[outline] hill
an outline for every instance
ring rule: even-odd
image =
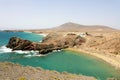
[[[107,26],[99,25],[82,25],[75,23],[70,22],[66,23],[54,28],[52,28],[52,30],[61,31],[112,31],[117,30],[112,28],[111,28]]]

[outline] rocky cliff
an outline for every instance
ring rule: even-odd
[[[10,40],[7,46],[7,47],[12,49],[13,50],[18,50],[29,51],[34,50],[35,51],[39,51],[40,54],[47,54],[48,52],[52,52],[53,50],[57,50],[66,48],[67,47],[62,47],[58,46],[60,47],[54,45],[50,43],[42,43],[32,42],[28,40],[24,40],[20,38],[16,37],[12,37],[11,39],[10,37]]]
[[[9,42],[7,46],[7,47],[12,49],[15,50],[21,50],[25,51],[26,50],[30,50],[28,51],[32,50],[37,51],[35,50],[39,51],[40,54],[45,54],[53,51],[54,50],[59,50],[64,49],[70,47],[78,46],[82,44],[84,41],[85,43],[85,39],[75,34],[69,34],[63,35],[54,33],[50,33],[52,34],[49,34],[45,37],[41,43],[37,42],[32,42],[28,40],[20,39],[22,38],[14,37],[10,38]]]

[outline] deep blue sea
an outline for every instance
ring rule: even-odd
[[[10,51],[12,50],[5,47],[5,46],[8,42],[11,36],[12,37],[14,36],[29,40],[37,42],[41,41],[44,37],[41,35],[36,34],[32,33],[18,32],[7,32],[1,31],[0,34],[0,62],[4,62],[6,61],[16,63],[23,64],[21,65],[25,66],[42,67],[43,69],[56,70],[60,72],[66,71],[67,72],[78,74],[81,74],[89,76],[93,76],[97,78],[99,80],[105,80],[109,77],[114,77],[120,79],[120,71],[115,69],[115,68],[111,66],[105,62],[95,57],[86,54],[80,53],[82,54],[76,52],[63,50],[64,51],[57,52],[53,52],[45,56],[37,56],[36,57],[35,52],[30,51],[26,52],[20,51]]]

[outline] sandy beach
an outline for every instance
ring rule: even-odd
[[[102,51],[90,48],[86,47],[88,48],[82,47],[84,48],[70,48],[66,49],[69,50],[81,52],[94,56],[102,60],[103,60],[108,63],[114,67],[116,68],[114,69],[118,69],[119,68],[120,70],[120,55],[118,54],[119,55],[109,53],[110,51],[111,50],[103,51],[101,50]],[[97,39],[97,37],[95,37],[96,39],[97,40],[99,41],[97,41],[95,41],[99,43],[100,41],[102,44],[102,40],[104,43],[104,39],[106,42],[110,42],[108,41],[111,40],[115,38],[115,39],[119,37],[120,33],[119,35],[119,31],[113,32],[115,31],[111,32],[106,33],[105,31],[103,35],[103,31],[102,33],[100,32],[94,32],[90,34],[94,35],[93,34],[96,36],[96,35],[99,36],[102,34],[105,38],[106,39],[102,38],[99,38]],[[94,37],[89,37],[91,38],[90,40],[88,35],[86,38],[87,41],[91,40],[92,42],[92,39],[95,40],[93,39]],[[65,35],[69,32],[60,32],[60,34]],[[48,33],[44,33],[46,32],[42,33],[42,34],[46,36]],[[79,32],[73,32],[76,34],[81,33]],[[108,45],[109,48],[109,45],[108,44],[105,44],[105,46]],[[118,41],[112,41],[116,43]],[[105,47],[103,46],[101,47],[99,48],[101,49],[103,47]],[[96,43],[92,43],[93,45]],[[86,45],[90,45],[92,44],[88,44]],[[118,42],[117,44],[119,44]],[[110,49],[112,49],[111,47]],[[38,32],[37,33],[38,35]],[[114,47],[115,49],[115,46]]]
[[[90,50],[86,50],[78,48],[69,48],[65,50],[77,51],[75,52],[80,52],[94,56],[102,60],[103,60],[108,63],[114,67],[116,68],[114,69],[120,69],[120,62],[119,58],[120,60],[120,55],[116,55],[112,54],[99,52]]]

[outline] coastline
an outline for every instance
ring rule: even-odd
[[[93,52],[89,50],[86,50],[78,48],[69,48],[64,50],[67,50],[79,52],[81,52],[85,54],[89,54],[90,55],[98,58],[108,63],[112,66],[116,68],[114,69],[120,69],[120,62],[119,58],[120,60],[120,55],[114,55],[114,56],[108,53],[94,52],[96,51]]]
[[[39,33],[35,33],[38,35],[43,35],[41,36],[46,37],[47,35],[48,34]]]
[[[115,55],[110,53],[98,51],[85,48],[69,48],[64,50],[68,50],[80,52],[91,55],[92,56],[96,57],[110,64],[112,66],[116,68],[114,69],[120,69],[120,62],[119,58],[120,60],[120,55]],[[38,35],[41,35],[45,37],[49,34],[45,32],[43,33],[42,33],[35,31],[23,31],[25,32],[34,33]],[[41,41],[40,40],[40,42],[41,42]]]
[[[91,55],[92,56],[96,57],[108,63],[112,66],[116,68],[114,69],[120,69],[120,62],[119,58],[120,60],[120,55],[115,55],[110,53],[98,51],[85,48],[68,48],[64,50],[68,50],[80,52]],[[29,32],[35,33],[39,35],[43,35],[44,37],[47,36],[48,33],[42,33],[31,31]]]
[[[24,31],[22,32],[29,33],[34,33],[38,35],[41,35],[45,37],[47,36],[47,33],[36,33],[33,31]]]

